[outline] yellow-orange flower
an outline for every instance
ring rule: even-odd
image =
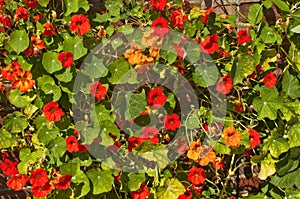
[[[213,163],[215,161],[216,157],[216,155],[212,148],[213,147],[201,147],[200,153],[199,156],[199,160],[197,162],[202,166],[207,166],[210,162]]]
[[[160,58],[160,54],[159,53],[160,49],[158,48],[150,48],[149,51],[149,55],[152,57],[156,58]]]
[[[189,158],[195,161],[196,163],[199,159],[200,152],[201,148],[201,144],[200,141],[194,142],[196,141],[192,141],[187,154],[188,158]]]
[[[230,146],[228,147],[238,148],[240,146],[242,137],[241,133],[237,131],[236,130],[233,126],[229,126],[228,128],[223,131],[223,133],[225,140],[226,145]]]

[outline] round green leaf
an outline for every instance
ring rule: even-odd
[[[44,54],[42,59],[42,63],[45,69],[48,73],[53,73],[62,69],[62,67],[61,63],[58,59],[58,53],[54,52],[47,52],[45,53]]]
[[[22,132],[27,128],[28,124],[28,122],[26,118],[23,114],[19,112],[16,112],[12,114],[9,114],[3,118],[3,125],[7,131],[8,130],[11,133],[18,133]]]
[[[111,73],[111,77],[109,79],[110,83],[114,84],[118,84],[120,80],[126,72],[128,72],[130,68],[130,65],[126,59],[122,58],[120,58],[109,65],[109,72]]]
[[[244,55],[240,55],[236,64],[233,68],[232,73],[233,73],[234,81],[234,85],[239,84],[237,83],[242,83],[242,80],[252,73],[254,70],[255,72],[255,60],[253,56],[246,54],[242,54]]]
[[[260,35],[261,40],[262,39],[264,43],[275,43],[277,40],[277,34],[275,34],[275,31],[271,28],[267,26],[265,26],[262,31]]]
[[[69,37],[66,39],[65,40],[63,46],[63,51],[66,52],[71,52],[73,55],[73,59],[76,60],[77,60],[82,57],[86,55],[87,54],[87,50],[84,46],[83,43],[83,39],[77,36],[78,37]]]
[[[44,90],[45,94],[52,94],[53,96],[53,101],[58,101],[60,99],[61,95],[61,91],[59,87],[59,86],[49,84],[50,83],[44,84],[41,88],[43,92]]]
[[[92,169],[87,172],[87,175],[88,177],[91,181],[93,185],[93,194],[95,194],[95,195],[111,191],[113,183],[114,183],[114,178],[111,171],[103,170],[105,171],[98,169],[100,168],[95,168],[97,169]]]
[[[48,128],[48,126],[44,126],[40,129],[39,129],[38,133],[38,137],[39,141],[47,145],[50,141],[56,138],[59,134],[59,130],[55,128],[51,129]]]
[[[172,179],[167,179],[165,182],[164,187],[162,187],[158,188],[157,195],[158,199],[170,199],[177,198],[182,194],[184,194],[185,190],[185,188],[179,180],[175,178],[170,178]]]
[[[288,151],[289,149],[289,145],[288,141],[284,138],[280,137],[275,137],[271,136],[266,139],[263,145],[263,150],[266,151],[270,151],[270,153],[273,157],[277,158],[283,153]]]
[[[130,191],[135,191],[139,189],[142,183],[146,181],[146,178],[144,173],[131,173],[127,176],[129,177],[128,185],[128,189],[129,187]]]
[[[12,145],[14,140],[13,141],[12,136],[7,130],[3,129],[0,129],[0,148],[8,148]]]
[[[9,94],[9,99],[10,103],[19,108],[22,108],[29,104],[34,100],[36,96],[35,95],[31,97],[29,96],[25,93],[18,91],[20,90],[15,89],[13,90],[11,90]]]
[[[296,124],[289,129],[288,133],[288,137],[289,141],[288,141],[290,148],[295,147],[296,147],[300,146],[300,124],[298,123]]]
[[[73,76],[70,70],[70,68],[66,69],[62,74],[56,74],[55,76],[59,81],[64,82],[70,82],[72,80]]]
[[[259,23],[262,20],[263,16],[263,6],[259,4],[255,4],[251,6],[248,13],[248,18],[250,22],[250,23],[255,24]]]
[[[7,45],[9,45],[13,51],[14,51],[18,54],[26,49],[29,45],[29,38],[27,32],[24,30],[16,30],[12,32],[10,36],[10,40],[8,41]]]

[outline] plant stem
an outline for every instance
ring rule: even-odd
[[[222,199],[223,194],[226,192],[226,188],[228,184],[230,178],[233,172],[233,168],[235,156],[235,155],[234,153],[231,159],[230,166],[228,173],[228,175],[224,184],[221,192],[219,198]]]

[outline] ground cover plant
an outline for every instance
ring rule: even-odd
[[[19,191],[26,187],[30,187],[33,198],[131,198],[135,199],[154,198],[162,199],[219,198],[300,198],[299,164],[300,142],[300,87],[299,83],[300,57],[300,3],[293,0],[264,0],[251,6],[247,16],[237,11],[237,15],[216,14],[213,8],[201,8],[189,1],[152,0],[148,1],[108,0],[101,1],[97,8],[91,6],[87,0],[0,0],[0,23],[1,71],[0,94],[1,99],[0,136],[1,159],[0,170],[6,178],[6,184],[11,190]],[[279,12],[280,16],[273,24],[264,15],[264,10],[272,8]],[[237,25],[237,16],[247,21],[242,27]],[[11,153],[18,159],[12,159]]]

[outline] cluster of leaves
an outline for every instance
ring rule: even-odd
[[[94,14],[87,0],[22,0],[18,1],[0,0],[0,38],[2,75],[0,85],[1,107],[13,107],[1,115],[0,144],[3,160],[0,164],[0,169],[7,177],[7,186],[18,191],[30,180],[34,197],[81,198],[212,198],[234,197],[242,195],[238,172],[246,165],[259,166],[259,171],[250,178],[260,178],[258,186],[262,190],[247,194],[248,198],[283,197],[298,198],[300,183],[298,179],[299,170],[300,134],[299,108],[300,86],[299,82],[300,58],[299,36],[300,32],[300,4],[293,1],[263,0],[261,4],[252,4],[247,17],[237,11],[238,15],[246,20],[245,27],[236,27],[237,16],[232,15],[216,14],[213,8],[203,9],[184,1],[139,1],[105,0]],[[264,14],[264,9],[277,8],[281,17],[274,21],[268,21]],[[42,171],[45,180],[39,184],[31,180],[37,171]],[[19,162],[13,164],[5,154],[7,150],[17,154]],[[171,34],[174,30],[181,34]],[[196,106],[189,106],[196,101]]]

